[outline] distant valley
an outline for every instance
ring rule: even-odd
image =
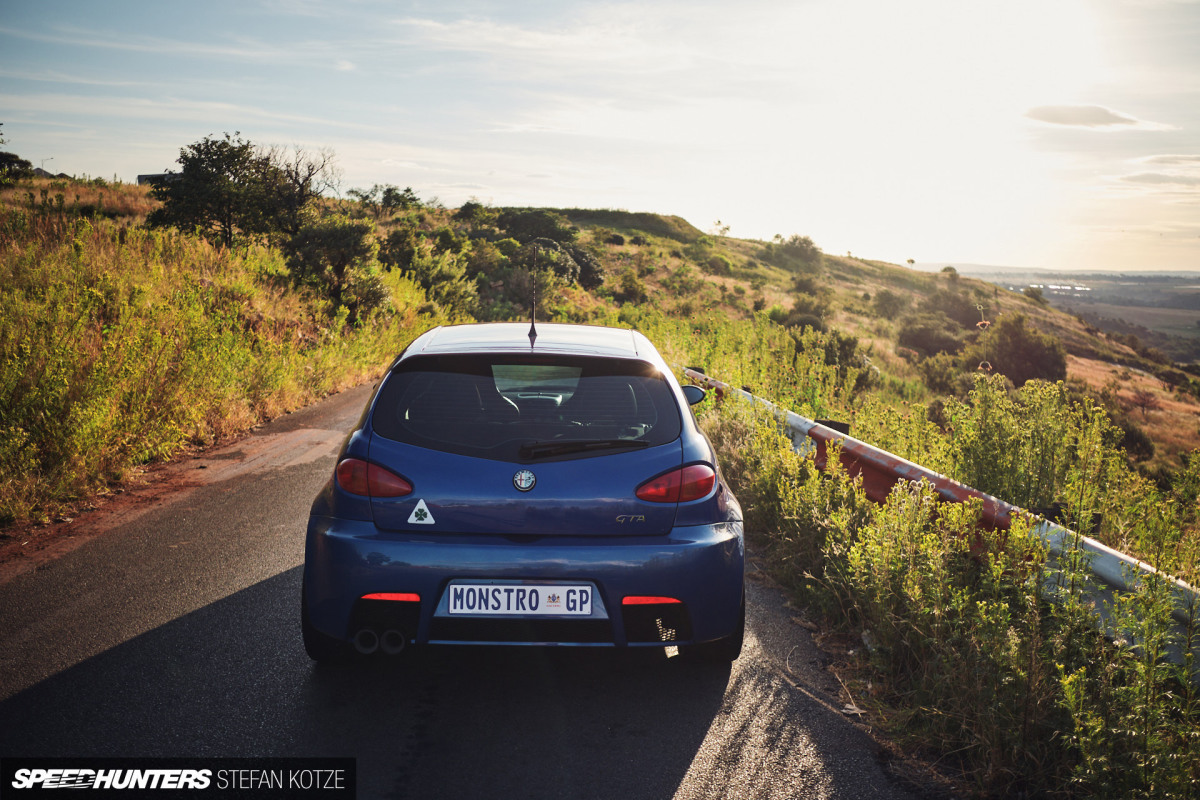
[[[1013,291],[1035,288],[1054,307],[1078,316],[1090,325],[1109,333],[1135,336],[1145,345],[1157,349],[1173,361],[1184,363],[1200,362],[1200,272],[1102,272],[1050,271],[968,264],[952,264],[935,267],[936,262],[915,265],[918,269],[936,271],[951,265],[961,274],[987,281]]]

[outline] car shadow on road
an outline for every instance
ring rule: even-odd
[[[389,796],[670,797],[681,781],[722,704],[730,669],[678,663],[658,651],[631,654],[600,650],[550,650],[526,648],[413,648],[396,658],[379,657],[352,664],[317,666],[308,661],[300,643],[298,612],[300,569],[295,568],[172,621],[58,673],[0,703],[0,756],[356,756],[361,797]]]
[[[52,675],[0,703],[0,757],[170,756],[189,757],[280,756],[350,756],[357,759],[358,797],[615,798],[622,800],[725,797],[901,797],[903,792],[885,780],[863,732],[795,683],[796,677],[778,667],[773,651],[791,652],[792,642],[780,638],[777,601],[756,599],[745,652],[733,668],[666,657],[661,651],[464,647],[412,648],[398,657],[319,666],[309,661],[299,640],[299,571],[297,567],[208,605]]]

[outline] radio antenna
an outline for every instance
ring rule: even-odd
[[[533,289],[533,298],[531,304],[531,325],[528,333],[528,337],[532,348],[535,344],[537,336],[536,323],[537,284],[535,278]]]

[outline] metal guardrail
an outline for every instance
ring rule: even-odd
[[[992,529],[1008,529],[1015,515],[1036,516],[1018,507],[817,422],[776,406],[772,403],[691,368],[683,369],[684,375],[695,383],[715,390],[719,396],[737,396],[764,406],[788,428],[794,449],[804,454],[815,451],[814,459],[818,468],[825,470],[828,442],[840,442],[840,461],[850,475],[860,477],[865,494],[874,502],[883,503],[897,483],[923,480],[931,485],[943,501],[960,503],[978,499],[982,506],[982,523]],[[1113,638],[1111,620],[1115,594],[1133,591],[1144,580],[1156,578],[1166,581],[1173,595],[1172,617],[1181,633],[1190,620],[1200,619],[1200,592],[1189,584],[1165,574],[1150,565],[1055,523],[1038,518],[1033,529],[1046,545],[1051,559],[1060,561],[1066,557],[1083,556],[1097,582],[1088,594],[1104,626]],[[1200,647],[1198,643],[1195,678],[1200,682]],[[1171,654],[1176,663],[1182,663],[1183,651],[1178,649]]]

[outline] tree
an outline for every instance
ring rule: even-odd
[[[33,176],[32,163],[10,152],[0,152],[0,187],[14,185],[18,180]],[[0,146],[6,143],[1,130],[0,132]],[[4,123],[0,123],[1,128]]]
[[[32,163],[8,151],[0,151],[0,187],[13,185],[19,180],[31,177],[33,173]]]
[[[238,234],[249,235],[269,232],[271,215],[267,203],[268,188],[273,180],[269,159],[259,153],[254,145],[236,133],[232,136],[226,133],[222,139],[210,136],[181,149],[177,162],[182,166],[178,173],[171,172],[154,187],[153,195],[165,204],[150,214],[147,221],[153,226],[173,226],[183,229],[195,228],[229,246]]]
[[[564,248],[578,266],[578,281],[581,286],[589,291],[594,290],[603,285],[605,278],[603,267],[598,258],[583,247],[575,245],[571,245]]]
[[[1021,290],[1023,295],[1032,301],[1041,305],[1047,305],[1047,301],[1041,288],[1033,286],[1028,286]]]
[[[823,254],[819,247],[807,236],[793,235],[785,239],[781,234],[775,234],[773,242],[764,244],[757,254],[758,258],[769,263],[782,268],[800,272],[811,272],[820,267]]]
[[[368,190],[353,188],[346,193],[357,199],[375,218],[390,217],[396,210],[403,210],[420,206],[421,202],[410,186],[402,190],[396,186],[389,184],[375,184]]]
[[[494,228],[500,213],[474,200],[469,200],[453,215],[454,219],[476,228]]]
[[[316,199],[328,191],[336,191],[340,181],[340,174],[333,151],[325,148],[310,151],[297,146],[290,149],[272,147],[263,152],[271,167],[266,176],[274,185],[267,187],[268,200],[274,207],[267,212],[274,218],[272,227],[289,236],[296,235],[308,220],[311,207]]]
[[[1161,410],[1163,405],[1160,399],[1152,390],[1142,388],[1133,392],[1129,401],[1132,407],[1140,409],[1145,420],[1149,411]]]
[[[163,206],[150,214],[148,221],[153,226],[174,226],[183,229],[194,228],[228,246],[239,236],[255,236],[279,233],[294,237],[308,221],[311,204],[318,196],[337,185],[338,174],[331,151],[258,147],[235,132],[219,138],[211,135],[181,149],[177,162],[182,166],[180,172],[171,172],[153,188],[154,196],[163,201]]]

